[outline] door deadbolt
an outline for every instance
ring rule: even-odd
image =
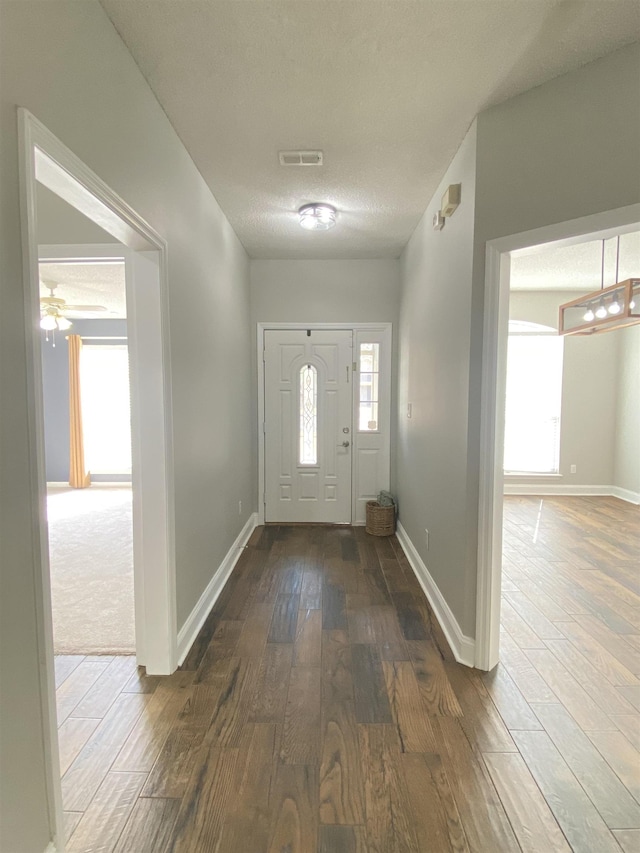
[[[350,430],[348,427],[344,427],[342,431],[343,431],[344,434],[349,434]]]

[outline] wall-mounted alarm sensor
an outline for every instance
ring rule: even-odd
[[[441,212],[444,217],[450,217],[455,211],[460,204],[461,194],[461,184],[449,185],[442,198]]]

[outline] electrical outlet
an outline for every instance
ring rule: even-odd
[[[238,511],[239,515],[242,515],[242,502],[243,501],[239,500],[238,505]]]
[[[425,528],[425,542],[426,550],[429,550],[429,533],[428,529]]]
[[[577,471],[577,467],[575,464],[571,464],[573,465],[570,465],[570,473],[575,474]]]

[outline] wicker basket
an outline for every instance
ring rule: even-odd
[[[395,505],[382,506],[376,501],[373,500],[366,503],[366,532],[375,536],[391,536],[395,531]]]

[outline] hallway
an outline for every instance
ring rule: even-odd
[[[396,540],[370,538],[362,528],[276,526],[258,527],[181,670],[166,680],[138,675],[131,659],[122,658],[118,697],[71,757],[62,783],[70,834],[69,851],[130,853],[282,853],[366,853],[470,851],[630,851],[636,848],[640,826],[636,753],[626,739],[638,736],[638,648],[640,597],[631,588],[637,581],[637,509],[614,499],[553,501],[544,515],[538,498],[507,498],[504,663],[489,675],[457,665]],[[603,521],[617,523],[617,546],[602,552]],[[77,662],[60,689],[82,669],[97,665],[98,658]],[[614,631],[612,606],[624,603],[627,610]],[[574,547],[576,561],[569,566],[564,549]],[[81,700],[87,706],[105,676]],[[582,574],[569,591],[566,573]],[[80,705],[67,720],[84,716]]]

